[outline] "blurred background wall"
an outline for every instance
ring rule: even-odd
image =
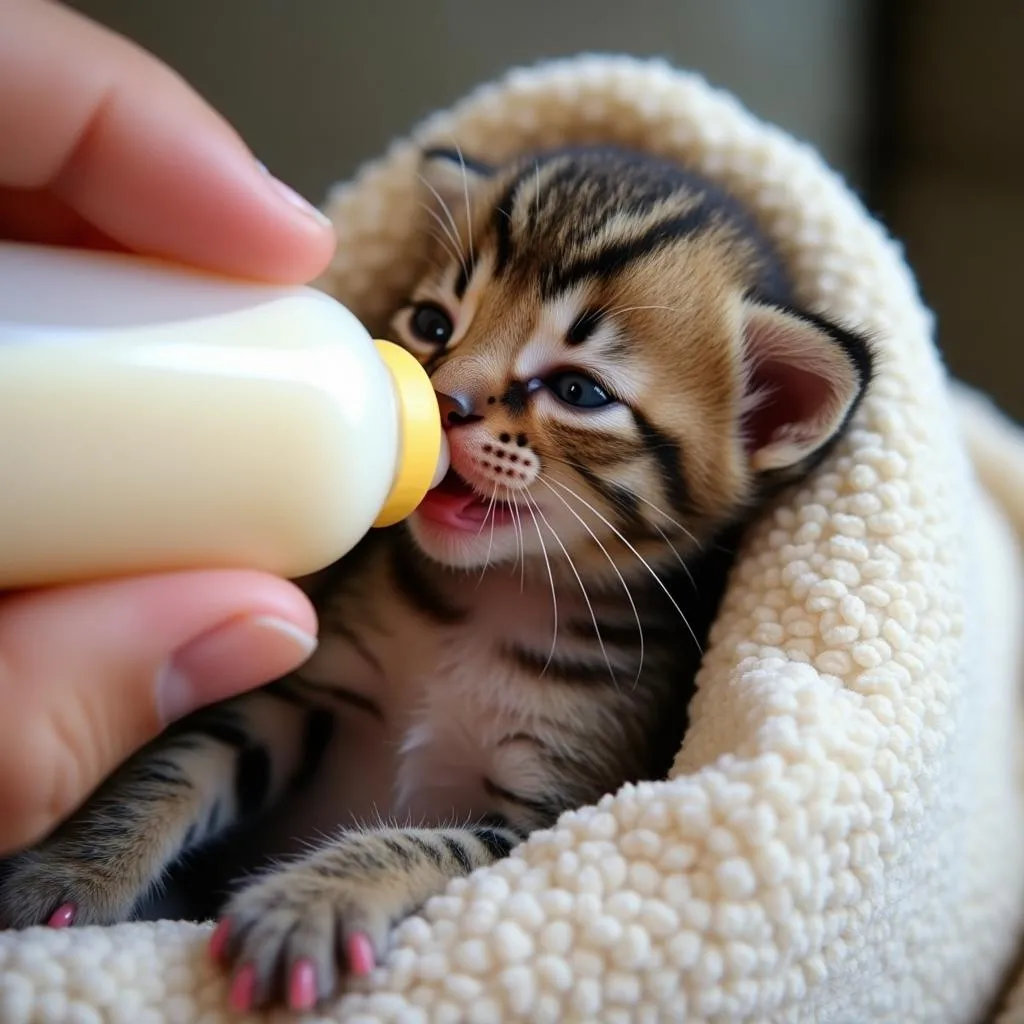
[[[974,0],[969,12],[956,0],[631,0],[377,0],[173,0],[71,0],[72,6],[136,40],[173,66],[234,123],[263,162],[313,201],[425,115],[515,65],[591,51],[661,56],[733,91],[752,110],[818,147],[905,245],[929,304],[939,313],[940,343],[953,372],[993,393],[1008,411],[1024,420],[1024,355],[1017,340],[1014,294],[1024,266],[1024,178],[1018,170],[1024,147],[1024,73],[1018,60],[1024,38],[1024,5],[1007,0]]]

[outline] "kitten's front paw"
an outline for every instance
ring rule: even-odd
[[[142,893],[128,874],[111,870],[109,862],[103,859],[87,860],[63,856],[60,850],[44,847],[14,856],[0,868],[0,928],[20,929],[47,924],[54,926],[112,924],[127,919]]]
[[[300,863],[270,875],[239,892],[229,902],[211,941],[212,957],[230,969],[233,976],[229,1000],[232,1008],[239,1012],[261,1008],[273,1002],[284,1003],[294,1011],[308,1010],[337,994],[343,974],[362,975],[369,973],[386,950],[392,922],[403,903],[400,879],[372,879],[334,876],[309,864]]]

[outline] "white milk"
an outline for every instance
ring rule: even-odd
[[[244,567],[294,578],[325,567],[352,548],[371,527],[395,522],[409,514],[448,467],[438,405],[426,373],[411,355],[388,342],[374,342],[350,311],[319,291],[238,282],[133,257],[0,242],[0,589],[171,569]]]

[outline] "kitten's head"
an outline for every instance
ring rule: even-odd
[[[452,473],[409,519],[412,534],[426,554],[447,565],[466,568],[527,558],[608,564],[602,547],[617,560],[632,546],[649,561],[685,553],[756,502],[772,484],[797,478],[827,451],[858,403],[871,375],[871,353],[865,341],[826,321],[791,309],[779,262],[746,213],[725,195],[672,164],[614,149],[565,150],[491,169],[447,151],[430,151],[423,160],[425,230],[430,232],[431,268],[393,319],[392,336],[419,357],[444,399],[443,417],[452,454]]]

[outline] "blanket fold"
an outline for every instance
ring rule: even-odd
[[[1024,446],[1020,433],[973,393],[950,386],[932,340],[932,322],[899,249],[812,149],[754,118],[730,96],[661,63],[614,57],[584,57],[516,71],[431,119],[330,195],[326,205],[340,236],[336,258],[320,283],[375,330],[421,268],[411,236],[418,219],[417,158],[423,144],[458,145],[468,154],[497,161],[517,151],[568,142],[611,141],[685,161],[734,190],[778,240],[804,306],[873,333],[883,356],[877,382],[840,447],[805,485],[785,495],[747,536],[706,652],[688,733],[668,780],[626,787],[566,816],[496,866],[459,881],[398,929],[392,954],[372,976],[311,1022],[698,1022],[981,1022],[990,1014],[1015,960],[1024,919],[1024,802],[1021,790],[1020,628],[1024,606],[1019,540],[1024,524]],[[205,960],[207,925],[165,923],[0,934],[0,1023],[228,1022],[225,983]],[[1002,1008],[1001,1024],[1024,1021],[1024,987]]]

